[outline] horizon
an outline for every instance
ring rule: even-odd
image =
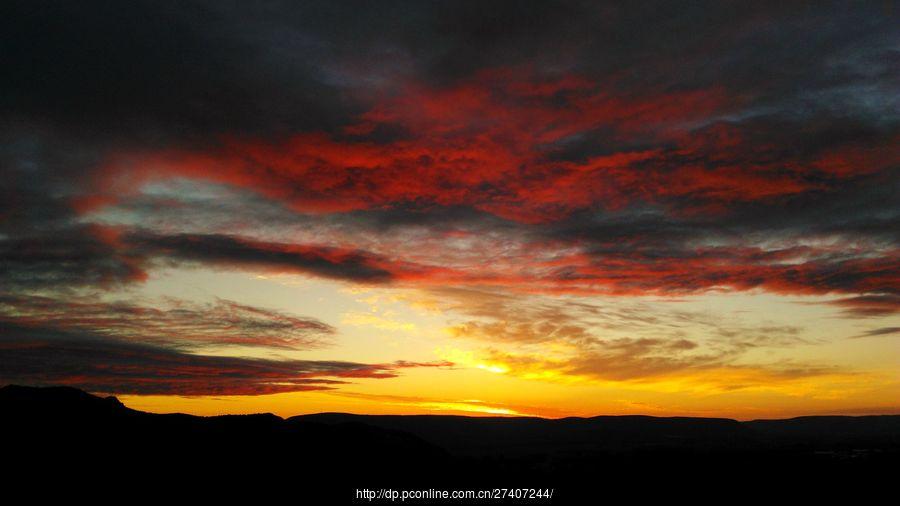
[[[30,389],[65,389],[88,394],[101,399],[114,399],[126,408],[138,411],[142,413],[169,415],[184,415],[204,417],[235,416],[254,416],[259,415],[274,416],[283,420],[300,417],[323,415],[339,415],[369,417],[389,416],[408,417],[428,416],[439,417],[468,418],[485,418],[500,419],[521,418],[547,420],[551,421],[571,419],[587,420],[599,418],[658,418],[727,420],[738,422],[771,421],[786,421],[804,418],[856,418],[879,417],[900,417],[900,413],[856,414],[851,415],[841,414],[821,414],[803,415],[787,418],[765,418],[743,419],[724,417],[701,417],[678,415],[663,415],[627,414],[616,415],[600,414],[584,416],[569,416],[556,418],[531,415],[509,414],[471,413],[466,412],[454,413],[381,413],[377,414],[334,411],[305,413],[290,415],[282,415],[270,412],[225,413],[215,414],[194,414],[177,411],[167,412],[158,412],[138,410],[124,402],[115,395],[96,394],[73,387],[67,386],[35,386],[7,384],[0,386],[0,390],[8,387]]]
[[[717,415],[673,412],[662,414],[653,414],[639,411],[616,413],[589,413],[549,416],[537,414],[492,412],[488,411],[476,411],[469,409],[436,408],[426,411],[413,408],[407,410],[399,409],[387,409],[383,411],[353,411],[352,405],[347,411],[285,411],[279,410],[255,411],[251,408],[238,410],[216,411],[218,404],[214,404],[207,409],[198,407],[195,399],[185,398],[174,401],[169,397],[160,398],[160,405],[145,396],[122,396],[113,394],[101,393],[100,395],[112,395],[129,408],[156,414],[167,414],[180,413],[201,416],[216,416],[234,414],[271,414],[285,419],[296,416],[323,414],[340,414],[381,416],[411,416],[424,415],[445,416],[521,418],[538,418],[552,420],[567,418],[589,418],[607,416],[644,416],[664,418],[674,417],[695,418],[721,418],[735,420],[740,422],[759,420],[781,420],[806,417],[821,417],[834,416],[853,417],[876,416],[900,416],[900,408],[893,410],[828,411],[791,413],[785,416],[776,415],[751,417],[729,416],[725,413]],[[184,406],[191,411],[171,411],[179,406]]]
[[[107,4],[89,1],[44,5],[9,1],[1,18],[7,76],[0,90],[0,384],[59,385],[115,396],[130,408],[154,413],[299,415],[332,412],[360,414],[569,417],[632,415],[726,418],[743,421],[803,416],[900,414],[900,24],[892,2],[806,5],[645,2],[277,2],[254,6],[213,2]]]

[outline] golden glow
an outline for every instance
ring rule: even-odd
[[[369,327],[381,330],[387,330],[413,332],[416,328],[415,324],[391,319],[388,317],[365,313],[346,313],[341,322],[346,325]]]
[[[443,368],[402,368],[391,378],[342,378],[327,390],[256,396],[119,396],[130,407],[157,412],[185,412],[203,414],[270,412],[283,416],[330,411],[378,414],[448,413],[481,416],[591,416],[601,414],[629,414],[717,416],[743,419],[841,413],[854,414],[900,412],[900,350],[894,337],[856,339],[871,323],[833,318],[833,308],[797,299],[760,294],[701,296],[674,301],[642,299],[638,312],[627,299],[600,300],[603,317],[619,309],[653,320],[653,325],[630,325],[630,321],[606,320],[596,327],[586,326],[586,335],[566,339],[569,321],[553,327],[555,313],[541,312],[542,320],[525,330],[516,327],[493,340],[493,327],[472,326],[485,310],[484,299],[444,301],[444,294],[406,289],[361,287],[295,277],[262,278],[246,275],[179,270],[150,281],[147,286],[147,296],[169,295],[183,286],[214,287],[219,297],[300,314],[313,314],[338,328],[332,346],[315,349],[277,352],[278,357],[306,360],[343,360],[387,365],[398,359],[416,362],[447,360],[455,365]],[[596,358],[585,352],[578,339],[610,343]],[[804,329],[784,342],[770,337],[774,331],[790,324]],[[675,343],[679,335],[695,344],[678,348],[639,348],[648,342]],[[260,351],[224,348],[204,353],[264,356]],[[749,343],[725,356],[720,350],[746,334]],[[538,298],[536,305],[561,304],[561,299]],[[483,331],[478,336],[454,331],[462,328]],[[541,339],[543,329],[554,330],[554,339]],[[889,317],[877,323],[883,326],[900,325]],[[758,321],[764,330],[756,333],[748,322]],[[715,320],[703,320],[702,314],[715,314]],[[717,325],[732,334],[721,337]],[[482,304],[471,311],[465,304]],[[671,326],[673,335],[662,333]]]

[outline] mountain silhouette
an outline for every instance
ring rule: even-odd
[[[830,416],[744,422],[717,418],[614,416],[556,419],[422,415],[400,416],[326,413],[283,418],[270,414],[202,417],[182,414],[153,414],[130,409],[113,397],[99,397],[68,387],[36,388],[10,385],[0,389],[0,418],[9,483],[38,479],[55,486],[32,489],[32,493],[96,493],[96,484],[113,484],[151,496],[177,490],[182,494],[192,491],[205,498],[272,498],[286,494],[329,503],[365,502],[354,495],[357,488],[476,488],[552,487],[556,494],[552,499],[527,503],[583,501],[607,492],[632,490],[644,497],[667,498],[687,494],[696,500],[716,498],[712,487],[737,487],[743,497],[778,490],[781,498],[797,492],[797,498],[807,498],[816,490],[833,498],[841,490],[855,498],[889,483],[884,477],[900,469],[900,416]],[[815,489],[800,485],[815,482]]]

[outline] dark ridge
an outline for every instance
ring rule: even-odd
[[[380,460],[402,470],[413,462],[431,462],[447,458],[447,453],[409,434],[357,423],[322,424],[302,421],[289,423],[274,414],[236,415],[205,417],[182,414],[155,414],[129,409],[113,397],[101,398],[70,388],[43,388],[8,386],[0,389],[0,427],[12,444],[5,448],[22,462],[48,470],[67,472],[77,470],[84,456],[103,455],[101,469],[122,479],[137,471],[150,472],[161,461],[173,481],[190,480],[196,470],[211,471],[220,476],[282,476],[286,474],[311,472],[313,467],[339,467],[350,472],[361,472],[368,465],[364,455],[378,455]],[[280,467],[279,459],[292,456],[297,462],[289,468]]]
[[[137,413],[137,411],[126,408],[115,396],[100,397],[92,395],[76,388],[62,386],[38,388],[15,385],[8,385],[0,388],[0,398],[5,406],[15,406],[22,409],[37,410],[56,410],[63,411],[73,409],[72,413],[85,414],[94,413],[123,414],[127,412]]]
[[[388,429],[408,432],[459,455],[495,455],[516,456],[543,452],[562,453],[566,452],[607,451],[619,452],[650,448],[688,448],[699,451],[713,450],[717,448],[742,448],[750,446],[754,441],[753,431],[738,422],[730,419],[633,416],[603,416],[588,418],[547,419],[528,417],[476,417],[429,415],[357,415],[334,413],[295,416],[288,421],[307,420],[322,423],[338,423],[354,421]]]
[[[552,504],[589,500],[605,489],[639,491],[643,498],[721,499],[697,484],[740,487],[742,497],[779,491],[780,496],[806,499],[817,491],[797,484],[818,483],[818,492],[838,493],[835,487],[849,487],[855,498],[892,482],[883,478],[900,467],[900,416],[813,417],[745,422],[714,418],[627,416],[551,419],[423,415],[405,416],[326,413],[283,418],[270,414],[203,417],[181,414],[151,414],[127,408],[114,397],[97,397],[73,388],[0,387],[0,428],[4,437],[4,460],[14,464],[8,482],[38,478],[64,485],[39,492],[91,493],[98,480],[152,495],[194,490],[198,497],[272,499],[272,494],[292,491],[325,504],[356,502],[355,489],[554,487],[557,491]],[[199,483],[217,483],[216,487],[197,488]]]
[[[883,438],[900,444],[900,415],[871,415],[867,416],[807,416],[781,420],[756,420],[743,423],[759,434],[777,438],[797,438],[805,440],[828,439],[851,439]]]

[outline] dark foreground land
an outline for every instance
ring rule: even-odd
[[[327,413],[283,419],[270,414],[210,417],[151,414],[129,409],[113,397],[100,398],[73,388],[0,387],[0,428],[2,432],[3,483],[7,493],[24,491],[29,503],[43,498],[127,503],[136,499],[161,501],[189,499],[275,501],[299,504],[369,503],[356,490],[487,489],[554,489],[552,498],[481,500],[481,504],[612,504],[653,501],[684,501],[716,503],[841,499],[862,503],[892,500],[900,480],[900,416],[818,417],[742,422],[727,419],[626,416],[558,419],[520,418],[476,418],[453,416],[370,416]],[[444,500],[433,504],[458,504],[462,501]]]

